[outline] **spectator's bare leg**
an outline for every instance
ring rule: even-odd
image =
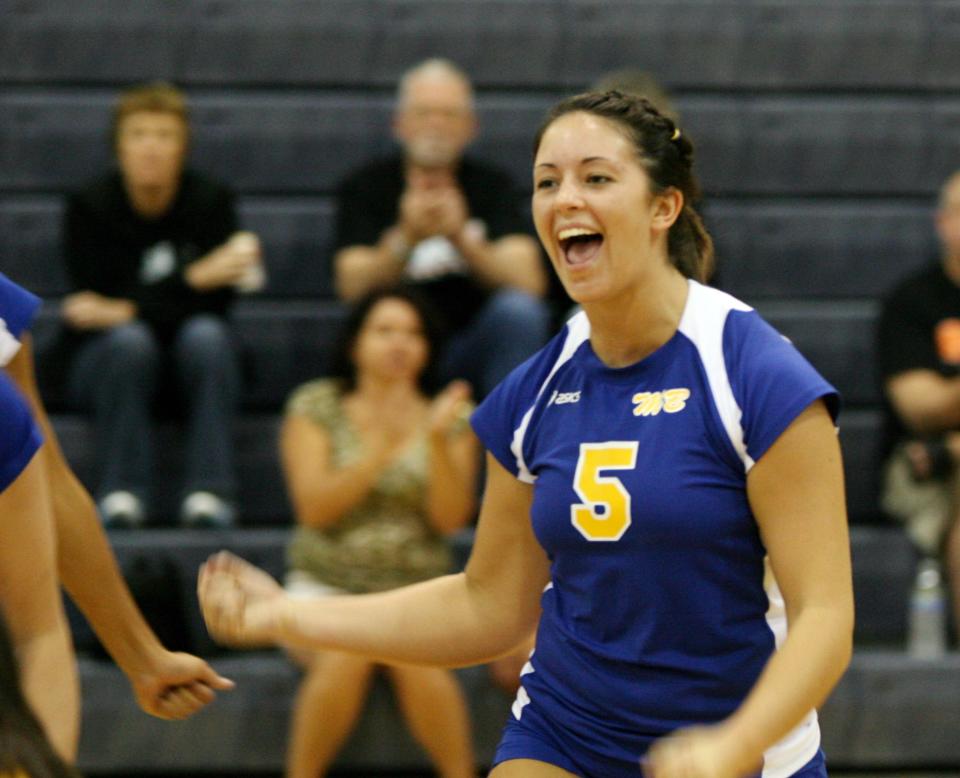
[[[375,666],[367,660],[350,655],[334,652],[326,652],[297,657],[306,668],[306,674],[295,699],[287,756],[286,778],[318,778],[324,776],[356,723],[367,695]]]
[[[415,738],[426,750],[442,778],[475,778],[476,774],[468,710],[461,686],[451,671],[436,668],[407,666],[389,666],[388,671],[395,688],[402,713]]]

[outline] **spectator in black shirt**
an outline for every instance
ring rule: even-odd
[[[880,318],[878,349],[880,370],[887,401],[887,451],[883,505],[887,512],[904,521],[913,542],[924,556],[944,559],[951,588],[956,623],[960,624],[960,437],[960,173],[955,173],[942,187],[936,223],[941,249],[941,259],[902,281],[885,300]]]
[[[335,264],[336,289],[343,300],[355,301],[372,289],[405,279],[418,285],[445,317],[450,335],[440,353],[440,372],[443,379],[465,378],[473,383],[476,395],[483,397],[513,368],[545,342],[548,333],[549,309],[543,299],[548,280],[538,247],[528,232],[516,186],[503,172],[462,156],[477,131],[471,84],[465,74],[448,61],[433,59],[412,68],[401,78],[393,126],[401,150],[386,159],[377,160],[356,171],[342,183],[339,193]]]
[[[100,469],[97,499],[106,526],[140,525],[148,513],[153,469],[152,416],[154,394],[177,397],[187,412],[187,446],[181,520],[188,525],[228,525],[234,520],[235,476],[231,453],[231,425],[239,387],[238,358],[227,316],[237,290],[257,286],[263,269],[256,235],[238,232],[234,196],[223,186],[185,167],[189,130],[186,100],[176,88],[162,83],[135,87],[122,94],[115,108],[113,134],[118,167],[68,198],[64,229],[64,251],[72,292],[63,300],[62,313],[72,345],[67,389],[74,401],[93,411],[98,429],[97,448]]]

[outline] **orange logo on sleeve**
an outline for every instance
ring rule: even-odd
[[[934,338],[939,358],[946,364],[960,364],[960,318],[949,318],[940,321],[936,326],[934,332]]]

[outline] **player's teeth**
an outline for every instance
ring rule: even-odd
[[[578,228],[569,228],[561,231],[557,237],[561,240],[565,240],[573,237],[585,235],[594,235],[595,233],[589,230]]]

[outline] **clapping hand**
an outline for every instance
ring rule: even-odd
[[[413,245],[427,238],[438,235],[453,238],[461,233],[469,218],[469,208],[465,197],[456,180],[449,174],[430,174],[419,172],[410,176],[399,204],[400,226],[407,242]]]
[[[445,437],[451,433],[458,422],[463,419],[470,406],[469,403],[471,392],[470,384],[465,381],[457,380],[452,382],[434,398],[431,404],[429,416],[429,430],[432,437]]]

